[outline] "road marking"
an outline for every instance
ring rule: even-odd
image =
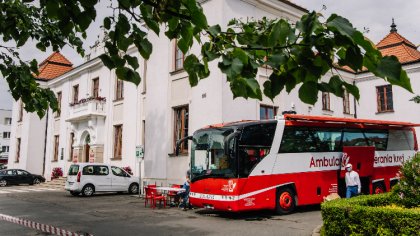
[[[92,234],[88,234],[88,233],[81,234],[73,232],[59,228],[52,226],[35,222],[11,216],[2,214],[0,214],[0,220],[1,220],[20,225],[30,228],[42,231],[43,232],[50,233],[55,235],[68,236],[92,236]]]
[[[0,190],[0,194],[5,193],[10,193],[10,192],[2,190]]]

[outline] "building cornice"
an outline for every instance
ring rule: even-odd
[[[290,2],[286,0],[241,0],[248,3],[254,6],[276,15],[282,15],[278,13],[285,13],[297,18],[300,19],[302,15],[308,12],[308,10],[304,8]]]

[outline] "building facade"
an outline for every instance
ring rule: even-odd
[[[255,120],[272,118],[284,111],[294,111],[299,114],[324,115],[343,117],[358,117],[380,119],[389,117],[369,111],[376,109],[376,96],[371,108],[360,104],[370,104],[371,95],[366,95],[362,92],[376,87],[376,83],[386,84],[382,79],[378,79],[367,73],[356,74],[346,70],[339,70],[342,78],[349,83],[361,84],[362,100],[357,103],[352,96],[346,95],[344,99],[327,93],[320,93],[317,105],[310,106],[301,102],[296,89],[289,94],[282,92],[273,102],[265,97],[262,101],[239,98],[234,99],[225,75],[220,72],[215,61],[209,64],[211,76],[203,80],[195,87],[190,87],[187,73],[182,69],[183,55],[177,48],[175,42],[167,39],[163,34],[158,36],[153,34],[148,35],[155,49],[148,61],[143,61],[133,46],[128,54],[139,58],[142,81],[139,86],[116,79],[115,72],[107,69],[97,56],[104,52],[100,43],[94,48],[86,62],[74,68],[68,60],[58,53],[52,55],[40,65],[43,69],[38,77],[41,85],[50,88],[57,96],[61,108],[59,113],[50,112],[41,120],[34,114],[28,114],[22,110],[20,102],[15,102],[13,107],[11,147],[9,161],[13,167],[23,168],[50,178],[52,169],[60,166],[66,173],[69,166],[74,162],[101,162],[123,167],[128,166],[145,181],[161,184],[181,183],[189,166],[189,142],[181,144],[181,155],[175,156],[175,141],[191,134],[196,130],[209,124],[228,122],[240,120]],[[261,17],[284,18],[293,22],[299,19],[306,10],[287,1],[243,0],[209,0],[202,3],[210,25],[217,24],[226,25],[231,18]],[[405,110],[410,111],[414,120],[406,120],[417,122],[413,107],[418,104],[405,104],[411,108],[393,109],[395,117],[389,119],[398,120],[399,116],[406,117]],[[269,69],[261,68],[257,76],[259,82],[263,84],[270,74]],[[144,149],[144,158],[135,157],[139,149]],[[192,52],[199,53],[199,47],[192,47]],[[420,93],[418,83],[416,89],[413,83],[414,92]],[[407,70],[412,76],[419,76],[413,71]],[[410,64],[403,67],[407,69],[415,64]],[[395,93],[405,92],[395,88]],[[42,74],[43,70],[51,72]]]
[[[3,78],[0,78],[0,164],[7,164],[10,150],[11,131],[12,123],[12,112],[13,100],[11,95],[8,89],[8,86],[6,82]]]

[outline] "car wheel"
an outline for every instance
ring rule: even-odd
[[[0,181],[0,187],[4,187],[7,186],[7,181],[3,179],[1,180]]]
[[[129,187],[128,193],[129,192],[131,194],[137,194],[139,191],[139,185],[135,183],[132,183]]]
[[[276,203],[276,212],[279,214],[288,214],[292,212],[295,208],[296,204],[295,199],[295,195],[293,191],[289,188],[283,188],[278,191]]]
[[[95,189],[93,185],[89,184],[88,184],[84,186],[82,190],[82,194],[83,196],[87,196],[88,197],[93,195],[95,191]]]
[[[36,177],[33,181],[33,185],[34,183],[36,185],[41,183],[41,181],[37,178]]]
[[[80,193],[81,192],[71,191],[70,190],[70,194],[73,196],[78,196]]]

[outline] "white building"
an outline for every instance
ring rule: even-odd
[[[11,129],[12,119],[12,108],[13,102],[12,97],[8,89],[8,85],[4,79],[0,77],[0,163],[4,163],[7,164],[10,148]]]
[[[115,72],[107,69],[96,56],[102,52],[101,45],[94,49],[89,58],[94,58],[75,68],[60,53],[55,53],[40,65],[57,73],[51,76],[40,75],[40,84],[53,90],[57,95],[61,108],[60,114],[50,112],[41,120],[34,114],[23,113],[20,120],[20,102],[14,102],[11,153],[9,160],[11,166],[23,168],[50,177],[53,167],[60,167],[66,172],[70,164],[75,161],[81,162],[90,161],[109,163],[124,167],[129,166],[145,180],[160,183],[181,183],[188,168],[189,161],[188,146],[183,146],[179,157],[174,155],[175,141],[206,125],[239,120],[255,120],[269,118],[286,110],[293,110],[300,114],[327,115],[343,117],[388,118],[376,115],[376,107],[359,106],[370,103],[371,95],[362,94],[363,103],[355,104],[354,99],[350,96],[343,100],[327,93],[319,95],[319,101],[314,107],[301,103],[295,89],[291,94],[281,93],[272,103],[268,98],[261,101],[238,98],[234,100],[225,75],[220,72],[216,62],[210,63],[211,75],[192,89],[189,85],[187,73],[182,69],[183,54],[176,50],[175,42],[168,40],[162,33],[159,37],[153,34],[149,36],[154,48],[153,53],[148,61],[141,60],[139,72],[143,79],[138,88],[133,84],[116,80]],[[293,22],[305,13],[304,9],[285,0],[276,1],[250,0],[209,0],[202,3],[210,25],[217,24],[226,25],[231,18],[249,17],[260,18],[264,16],[286,18]],[[350,71],[341,70],[342,77],[349,83],[356,81],[365,89],[375,88],[376,84],[363,82],[368,73],[355,74]],[[265,81],[270,72],[261,68],[257,76],[261,84]],[[135,151],[138,146],[144,146],[144,160],[136,159]],[[414,114],[416,104],[407,102],[408,110]],[[396,117],[408,115],[394,108]],[[139,53],[133,49],[129,54],[139,57]],[[192,52],[199,52],[199,48],[193,48]],[[380,78],[371,81],[385,82]],[[141,160],[141,168],[137,167]],[[394,92],[402,92],[398,89]]]

